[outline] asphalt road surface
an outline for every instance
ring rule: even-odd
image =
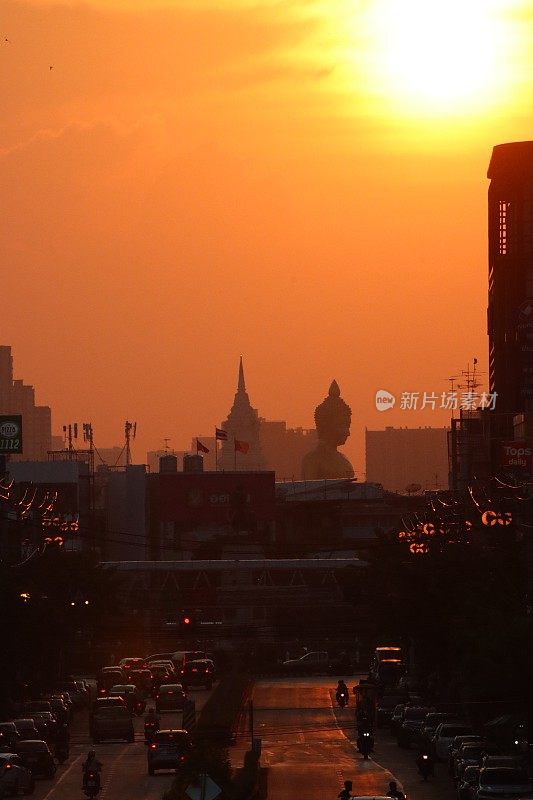
[[[155,776],[148,776],[147,765],[146,746],[144,742],[144,717],[134,719],[135,743],[107,742],[94,746],[88,732],[88,711],[84,710],[76,714],[71,726],[71,735],[70,758],[64,765],[59,767],[54,780],[38,778],[34,796],[37,800],[72,800],[86,798],[82,788],[82,764],[89,750],[94,749],[103,765],[101,778],[102,788],[98,796],[99,800],[160,800],[164,792],[170,788],[175,773],[169,771],[158,772]],[[181,726],[181,712],[161,712],[161,727]],[[201,689],[189,691],[189,699],[195,700],[197,712],[202,708],[211,692]]]
[[[316,676],[303,678],[274,678],[261,680],[254,686],[253,701],[254,735],[262,740],[261,764],[268,768],[268,800],[290,800],[301,794],[308,800],[335,800],[346,778],[353,780],[353,795],[382,795],[387,793],[389,781],[395,780],[411,800],[454,800],[455,794],[444,765],[438,765],[436,779],[424,784],[417,772],[415,762],[416,752],[399,749],[386,730],[377,730],[375,752],[369,760],[364,760],[355,747],[354,703],[340,710],[335,702],[334,689],[337,679]],[[248,718],[232,761],[239,761],[250,743],[251,735]],[[350,689],[358,681],[355,677],[346,681]]]

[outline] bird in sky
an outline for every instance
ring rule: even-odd
[[[49,68],[50,71],[53,69],[54,65],[50,65]]]
[[[6,37],[4,39],[5,44],[6,43],[10,43],[10,44],[12,43],[10,39]]]

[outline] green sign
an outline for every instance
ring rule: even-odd
[[[0,454],[22,454],[22,415],[13,414],[11,415],[0,415]]]

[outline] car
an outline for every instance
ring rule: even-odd
[[[173,662],[169,660],[161,660],[152,662],[150,669],[152,670],[157,667],[165,667],[170,677],[174,680],[178,680],[178,671],[175,666]]]
[[[126,676],[124,671],[120,668],[114,667],[110,668],[104,667],[97,675],[96,681],[97,683],[97,691],[96,693],[97,697],[107,696],[108,693],[111,687],[115,685],[124,683]]]
[[[56,718],[59,724],[68,724],[70,720],[71,714],[64,701],[61,697],[48,697],[47,701],[50,705],[52,712]]]
[[[377,701],[377,726],[380,727],[390,722],[394,710],[398,704],[405,701],[406,697],[405,692],[400,695],[395,693],[396,694],[384,695]]]
[[[53,778],[56,771],[56,765],[54,759],[47,743],[43,740],[20,740],[17,745],[16,751],[25,767],[29,769],[34,775],[39,774],[43,774],[49,778]]]
[[[97,708],[90,721],[90,734],[94,743],[97,744],[104,740],[123,739],[132,744],[135,740],[134,728],[131,712],[125,707],[115,706]]]
[[[153,688],[153,676],[151,670],[146,668],[134,669],[129,672],[127,676],[127,682],[130,684],[134,684],[140,692],[146,694],[151,692]]]
[[[134,669],[139,669],[143,667],[146,659],[139,657],[127,657],[120,660],[119,665],[122,668],[127,672]]]
[[[92,723],[94,716],[99,713],[99,709],[103,708],[116,707],[127,708],[124,698],[120,696],[115,696],[113,697],[104,697],[96,698],[91,707],[89,718],[89,723],[91,734],[92,736]]]
[[[455,779],[460,780],[465,770],[469,766],[476,766],[480,767],[483,759],[486,755],[499,754],[500,750],[498,746],[491,742],[465,743],[460,749],[456,759],[455,768]]]
[[[461,735],[469,735],[474,733],[470,725],[466,723],[448,723],[444,722],[439,725],[436,730],[432,742],[435,756],[438,760],[445,761],[449,756],[449,749],[455,737]]]
[[[136,686],[133,684],[122,684],[111,687],[108,694],[109,697],[122,697],[129,711],[133,712],[139,700],[138,692]]]
[[[148,774],[152,776],[158,769],[175,769],[177,772],[184,764],[192,749],[192,742],[187,731],[179,729],[162,729],[155,733],[151,742],[147,750]]]
[[[188,661],[195,660],[202,660],[208,657],[206,651],[194,650],[187,650],[183,651],[177,651],[172,654],[171,659],[178,670],[182,668]]]
[[[53,713],[51,704],[49,700],[34,700],[23,703],[22,708],[22,712],[28,716],[30,716],[34,713],[39,712],[48,712]]]
[[[12,722],[0,722],[0,747],[3,752],[13,752],[16,744],[21,738],[21,737],[14,723]]]
[[[20,758],[16,753],[2,753],[0,756],[0,798],[9,795],[16,796],[22,794],[31,795],[35,788],[35,779],[33,774],[24,764]]]
[[[62,700],[69,713],[70,717],[72,717],[73,708],[73,704],[72,700],[68,691],[60,691],[58,690],[49,697],[54,698],[58,698]]]
[[[424,721],[431,709],[423,706],[409,706],[404,709],[403,720],[397,732],[397,742],[400,747],[409,747],[413,742],[417,740],[420,731],[423,725]]]
[[[457,800],[472,800],[477,791],[480,768],[477,766],[473,765],[465,768],[462,777],[459,781],[457,787]]]
[[[215,676],[215,672],[213,662],[207,659],[195,660],[187,661],[180,670],[180,679],[183,686],[186,690],[191,686],[205,686],[206,689],[211,690]]]
[[[405,703],[398,703],[394,708],[390,717],[390,721],[389,726],[391,735],[396,735],[398,730],[402,723],[403,718],[403,714],[406,707]]]
[[[152,683],[153,687],[152,691],[155,696],[161,684],[167,683],[171,681],[172,677],[167,668],[162,666],[157,666],[151,666],[152,679]]]
[[[521,767],[523,759],[521,755],[511,755],[493,754],[489,753],[483,757],[481,764],[481,768],[492,767]]]
[[[33,719],[29,718],[22,718],[13,720],[18,733],[21,739],[39,739],[38,732],[37,728]]]
[[[165,710],[182,710],[187,696],[183,688],[182,684],[178,683],[161,684],[156,695],[156,708],[157,712]]]
[[[76,681],[66,681],[58,684],[56,687],[59,691],[65,691],[69,693],[69,696],[73,704],[74,709],[80,709],[87,704],[87,693],[82,689],[81,684],[79,687]]]
[[[476,794],[476,800],[491,800],[495,798],[520,797],[524,796],[532,791],[532,782],[525,770],[511,767],[485,767],[480,770],[478,786]]]
[[[450,746],[449,753],[449,771],[451,775],[456,775],[456,762],[461,748],[464,744],[485,741],[482,736],[474,735],[464,735],[455,737]]]
[[[144,661],[145,665],[149,667],[151,663],[156,661],[163,660],[172,660],[173,653],[157,653],[152,655],[145,658]]]
[[[35,712],[30,715],[39,731],[41,725],[44,725],[44,737],[47,742],[55,739],[58,727],[57,721],[55,717],[51,712],[45,711]]]
[[[419,740],[422,747],[429,748],[438,725],[444,722],[461,722],[457,718],[457,716],[446,712],[434,712],[427,715],[419,735]]]

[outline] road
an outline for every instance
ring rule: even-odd
[[[153,777],[148,776],[147,771],[146,746],[144,740],[143,718],[135,718],[135,742],[130,744],[119,742],[107,742],[94,746],[88,732],[88,711],[79,711],[75,716],[71,726],[71,738],[70,759],[63,766],[59,767],[54,781],[38,779],[33,797],[37,800],[71,800],[85,798],[81,788],[82,774],[81,766],[89,749],[95,749],[99,760],[103,763],[102,780],[102,790],[99,795],[99,800],[160,800],[164,792],[170,788],[174,774],[168,771],[159,772]],[[181,712],[161,712],[161,727],[181,726]],[[195,700],[197,712],[202,708],[211,692],[202,689],[194,690],[189,691],[189,699]]]
[[[414,752],[399,749],[386,731],[377,730],[375,754],[367,761],[363,760],[352,741],[355,736],[353,705],[341,710],[337,707],[334,695],[335,680],[327,677],[316,676],[301,678],[274,678],[262,680],[255,685],[253,695],[254,721],[254,736],[262,739],[261,765],[268,767],[268,800],[292,800],[296,792],[305,794],[306,800],[334,800],[346,779],[353,780],[353,793],[357,795],[385,795],[390,780],[396,780],[411,800],[455,800],[455,795],[444,766],[438,766],[436,779],[430,783],[423,783],[417,773]],[[232,762],[239,762],[250,740],[250,732],[246,730],[233,752]],[[358,680],[354,678],[346,683],[351,687]]]

